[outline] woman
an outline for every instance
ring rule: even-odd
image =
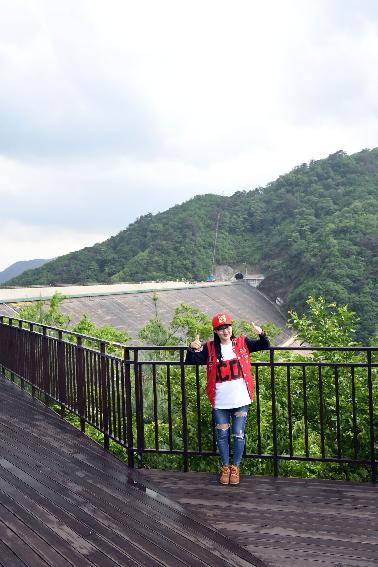
[[[253,399],[253,378],[251,372],[249,353],[269,348],[269,340],[262,328],[251,322],[253,330],[259,335],[259,339],[255,340],[242,336],[234,337],[232,330],[232,323],[230,315],[226,313],[217,313],[212,320],[214,339],[202,345],[198,336],[190,343],[186,358],[187,364],[207,364],[207,395],[211,404],[215,424],[217,444],[222,465],[219,481],[221,485],[238,485],[240,481],[239,476],[239,468],[244,449],[245,441],[244,434],[249,407]],[[230,419],[232,423],[233,449],[233,464],[230,465],[229,444],[229,437]]]

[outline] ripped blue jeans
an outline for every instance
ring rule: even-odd
[[[245,439],[244,435],[249,406],[248,405],[237,408],[223,409],[213,408],[213,417],[215,424],[216,439],[222,465],[226,465],[230,464],[230,457],[229,436],[230,422],[232,419],[233,453],[233,464],[239,466],[242,458],[245,444]]]

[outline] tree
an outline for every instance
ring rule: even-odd
[[[85,313],[80,321],[72,327],[72,331],[90,337],[95,337],[101,340],[124,345],[130,340],[130,337],[126,331],[116,329],[114,326],[108,325],[100,327],[90,320],[86,313]],[[115,354],[122,357],[122,349],[114,345],[110,344],[106,346],[106,351],[110,354]],[[98,348],[98,343],[86,339],[83,344],[97,348]]]
[[[357,346],[359,343],[355,341],[356,328],[358,320],[357,314],[349,310],[348,305],[342,306],[338,306],[335,302],[327,303],[325,298],[321,296],[317,298],[310,296],[305,303],[308,305],[308,311],[301,316],[294,310],[288,312],[290,317],[288,327],[295,328],[298,332],[298,337],[303,343],[307,343],[311,346],[326,347],[324,346],[343,347],[348,347]]]
[[[65,298],[66,297],[57,291],[52,297],[49,302],[47,302],[41,299],[27,306],[20,309],[19,314],[20,319],[26,320],[45,325],[61,328],[66,328],[71,319],[70,315],[64,315],[60,309],[60,305]]]

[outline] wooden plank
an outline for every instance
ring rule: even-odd
[[[213,558],[200,546],[194,552],[193,545],[195,539],[191,533],[189,539],[187,533],[182,533],[166,521],[157,523],[155,519],[151,517],[149,510],[139,512],[129,504],[122,508],[119,500],[116,507],[105,499],[96,494],[96,506],[85,499],[85,495],[92,496],[81,486],[77,486],[75,492],[75,484],[71,479],[67,482],[57,469],[51,477],[43,477],[43,487],[47,486],[56,493],[60,490],[59,481],[63,490],[68,488],[64,498],[78,505],[74,497],[75,493],[79,498],[80,510],[90,515],[93,527],[96,531],[95,520],[108,528],[107,539],[113,541],[115,545],[125,536],[125,530],[128,530],[130,539],[129,544],[134,545],[139,535],[141,543],[145,548],[148,539],[159,550],[172,555],[176,564],[184,560],[191,562],[194,557],[197,564],[206,564],[215,566],[219,563],[217,558]],[[7,457],[9,463],[17,464],[17,469],[8,464],[7,468],[13,472],[21,480],[25,475],[19,472],[27,470],[31,477],[36,480],[37,471],[32,472],[33,464],[29,459],[25,459],[25,453],[11,453],[0,441],[0,449],[4,457]],[[180,558],[176,555],[180,549]],[[82,522],[88,523],[88,518]],[[41,494],[41,488],[37,491]],[[176,516],[176,522],[180,519]]]
[[[303,549],[291,551],[282,548],[273,546],[269,547],[259,547],[259,556],[268,563],[270,567],[355,567],[376,567],[377,563],[375,560],[369,561],[358,559],[353,559],[343,556],[335,555],[331,552],[324,554]]]
[[[17,550],[15,553],[16,557],[22,561],[27,567],[47,567],[50,565],[45,562],[41,555],[28,546],[19,535],[14,532],[0,519],[0,540],[7,546],[13,550]]]
[[[191,537],[191,549],[193,546],[192,547],[193,536],[191,536]],[[98,462],[98,454],[96,456],[96,465]],[[108,455],[108,459],[112,459],[112,457]],[[125,468],[123,464],[122,465],[124,471],[125,469]],[[127,477],[125,477],[126,482],[127,481]],[[106,464],[107,467],[108,465],[108,463],[104,463]],[[219,554],[219,552],[217,549],[217,553]],[[98,448],[95,449],[97,449],[97,453],[98,452]],[[211,534],[214,535],[214,532]],[[46,430],[46,429],[47,428],[43,429]],[[103,452],[102,454],[104,454]],[[151,500],[150,498],[149,500]],[[177,529],[176,530],[177,532]]]
[[[163,546],[163,540],[170,541],[184,549],[192,555],[193,551],[193,537],[188,538],[186,533],[177,529],[177,513],[173,517],[174,522],[164,521],[159,523],[165,526],[167,534],[159,534],[156,529],[157,513],[151,514],[151,507],[137,507],[133,505],[134,498],[129,497],[126,502],[120,500],[121,491],[109,504],[109,493],[104,492],[101,486],[90,485],[90,492],[87,487],[88,483],[86,476],[80,475],[80,485],[74,479],[72,467],[68,470],[60,460],[55,458],[50,462],[47,477],[45,471],[41,470],[42,455],[33,462],[18,445],[17,451],[7,449],[7,445],[0,438],[0,450],[2,454],[24,470],[34,473],[34,479],[38,473],[44,473],[44,485],[46,485],[46,479],[53,489],[57,490],[61,489],[62,493],[67,490],[65,498],[70,493],[78,495],[80,499],[87,498],[87,505],[84,500],[81,504],[81,509],[85,510],[115,532],[117,538],[124,536],[119,526],[129,529],[134,542],[137,533],[145,540],[151,538],[160,550]],[[197,561],[203,560],[210,565],[214,564],[200,548],[196,552]],[[96,508],[88,500],[93,499],[95,495]],[[196,538],[198,543],[203,542],[200,538]],[[70,471],[71,477],[66,476]]]
[[[307,479],[276,479],[265,477],[242,477],[241,487],[222,487],[218,485],[216,475],[207,473],[181,473],[173,471],[141,470],[140,477],[167,496],[174,499],[193,512],[200,507],[206,521],[268,563],[279,566],[295,566],[320,564],[329,565],[361,565],[368,567],[378,564],[378,489],[369,483],[350,483],[335,481],[323,481]]]
[[[0,540],[0,567],[25,567],[25,563],[20,560],[11,549]]]
[[[13,514],[4,505],[0,504],[0,516],[1,520],[8,528],[21,537],[24,543],[28,545],[31,549],[45,560],[47,564],[52,565],[55,567],[68,567],[72,565],[63,556],[58,553],[50,546],[46,542],[43,538]]]
[[[73,546],[67,546],[66,539],[70,535],[59,520],[54,515],[49,515],[47,511],[37,505],[33,500],[29,499],[22,494],[13,486],[0,478],[0,499],[3,506],[13,513],[15,517],[23,521],[30,527],[35,530],[47,542],[51,545],[53,549],[64,555],[67,560],[73,565],[81,564],[80,566],[87,567],[94,566],[81,553],[77,552]],[[12,495],[18,499],[18,502],[12,498]]]
[[[88,564],[106,567],[111,565],[180,566],[248,566],[265,567],[264,563],[227,538],[187,516],[183,508],[148,490],[136,490],[134,481],[130,481],[127,467],[46,408],[37,400],[18,390],[15,386],[0,380],[2,391],[0,402],[0,510],[4,509],[7,525],[18,531],[26,525],[24,539],[44,556],[46,564],[62,567],[68,564],[84,566]],[[12,540],[13,550],[18,551],[19,540]],[[61,566],[56,557],[63,558]]]
[[[122,565],[129,558],[129,554],[124,553],[120,546],[126,549],[129,547],[138,546],[138,538],[142,549],[146,548],[147,552],[155,551],[155,555],[159,556],[164,546],[158,546],[153,550],[148,541],[138,537],[134,530],[126,540],[127,533],[123,533],[121,537],[116,538],[114,533],[85,511],[85,505],[84,501],[72,497],[66,498],[41,483],[9,461],[5,463],[5,459],[0,459],[0,477],[6,480],[20,492],[27,496],[33,506],[37,503],[42,508],[55,516],[55,520],[50,518],[50,526],[62,536],[69,540],[74,548],[99,567],[117,564]],[[1,490],[6,490],[5,486],[0,486]],[[167,561],[167,565],[175,563]],[[181,564],[180,559],[176,564]]]
[[[89,484],[89,480],[96,481],[98,474],[90,469],[92,476],[91,480],[88,474],[80,474],[80,487],[74,480],[75,469],[71,464],[68,469],[60,455],[57,454],[49,463],[49,476],[70,490],[82,496],[89,490],[95,493],[97,505],[101,504],[101,509],[114,516],[114,506],[119,507],[123,505],[125,488],[124,483],[117,483],[118,492],[113,495],[111,507],[109,504],[109,492],[105,492],[103,486],[96,487],[94,484]],[[156,507],[152,511],[151,504],[151,498],[145,499],[148,503],[143,509],[140,500],[140,492],[137,501],[134,488],[129,490],[134,490],[133,498],[127,498],[127,507],[121,510],[121,516],[118,517],[118,522],[124,523],[127,520],[128,516],[132,517],[132,523],[128,525],[136,530],[135,519],[137,509],[143,513],[143,517],[138,520],[147,529],[153,531],[156,529],[156,521],[161,514]],[[166,528],[181,536],[180,545],[189,550],[193,549],[193,539],[199,543],[203,544],[203,537],[191,535],[190,540],[187,540],[187,535],[184,530],[180,529],[177,521],[178,520],[177,513],[171,514],[169,509],[166,509],[163,522],[160,518],[160,523],[164,524]],[[13,440],[18,450],[14,450],[13,461],[20,465],[20,454],[25,458],[25,450],[33,451],[22,444],[22,438],[18,437],[13,431],[10,435],[7,431],[6,436],[7,440]],[[42,462],[46,456],[38,444],[38,453],[42,453],[36,457],[36,463]],[[30,471],[37,466],[29,458],[23,468]],[[7,447],[3,445],[3,451],[10,451]],[[40,466],[38,463],[37,469],[38,475],[40,472]],[[182,519],[179,523],[182,527]],[[207,557],[203,555],[203,561]],[[132,509],[133,515],[129,514]],[[185,540],[181,539],[184,535]]]
[[[303,479],[274,479],[267,477],[243,477],[240,487],[219,487],[215,473],[183,473],[172,471],[128,471],[124,464],[119,462],[35,400],[5,382],[0,403],[8,412],[0,431],[0,451],[15,468],[1,471],[0,489],[7,482],[10,497],[19,499],[21,487],[26,483],[25,478],[15,476],[15,469],[42,483],[47,492],[40,494],[38,513],[42,513],[49,494],[56,493],[61,499],[47,513],[45,521],[51,523],[65,511],[65,520],[84,526],[94,521],[110,531],[98,534],[94,547],[100,548],[102,541],[120,537],[117,529],[123,533],[122,538],[132,537],[132,528],[146,521],[146,530],[134,533],[138,545],[151,545],[151,523],[160,525],[153,535],[163,534],[177,550],[182,545],[187,554],[180,557],[186,561],[195,560],[194,550],[191,558],[184,538],[192,539],[193,547],[200,544],[222,561],[226,558],[227,543],[215,528],[269,564],[284,567],[334,565],[370,567],[378,563],[378,489],[371,484]],[[86,515],[79,517],[62,504],[68,499],[72,507],[80,507]],[[32,492],[28,492],[21,505],[27,511],[27,501],[31,501]],[[26,490],[40,492],[35,484]],[[144,557],[155,554],[153,546]],[[236,554],[237,560],[242,562],[243,556]],[[81,538],[88,544],[84,531]],[[251,559],[249,564],[257,564],[257,560]],[[201,526],[204,520],[210,527]],[[141,486],[138,492],[132,486]]]

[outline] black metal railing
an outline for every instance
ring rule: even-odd
[[[58,403],[62,417],[68,411],[78,417],[83,432],[89,424],[103,434],[104,446],[108,450],[110,441],[114,441],[126,451],[129,466],[134,466],[136,457],[140,466],[147,455],[181,455],[183,470],[188,471],[192,459],[217,456],[210,406],[204,394],[205,372],[203,367],[185,364],[185,347],[126,346],[31,322],[0,316],[0,368],[4,376],[19,381],[22,388],[28,384],[32,394],[37,395],[46,403]],[[378,378],[377,347],[301,348],[276,347],[252,356],[252,367],[255,379],[255,401],[248,421],[245,459],[272,463],[272,472],[276,477],[287,462],[326,463],[340,466],[351,465],[364,468],[375,483],[377,474],[376,440],[378,436],[377,395]]]

